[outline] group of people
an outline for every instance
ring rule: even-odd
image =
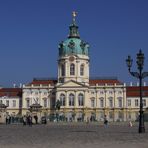
[[[31,115],[25,115],[22,117],[22,121],[24,126],[27,125],[32,126],[33,122],[32,119],[33,121],[33,117],[34,117],[35,124],[38,124],[38,117],[39,116],[35,115],[32,117]],[[8,114],[7,116],[6,114],[6,124],[9,124],[13,121],[11,120],[15,117],[13,117]],[[108,122],[106,114],[104,117],[104,126],[107,127],[108,126]],[[129,127],[132,127],[133,125],[131,121],[129,123]],[[87,123],[91,122],[90,121],[89,117],[87,117]]]
[[[11,115],[7,114],[6,113],[5,120],[6,124],[16,123],[19,122],[19,118],[12,114]]]
[[[26,125],[32,126],[32,116],[28,115],[24,115],[23,118],[23,123],[24,127]]]
[[[104,117],[104,126],[107,127],[108,126],[108,122],[106,114]],[[132,121],[129,121],[129,127],[133,127],[133,125]]]
[[[5,119],[6,126],[7,125],[13,123],[23,123],[23,125],[27,125],[32,126],[33,123],[32,119],[33,120],[34,117],[35,124],[38,124],[38,117],[39,116],[35,115],[33,117],[30,115],[24,115],[23,117],[19,117],[12,115],[6,114]]]
[[[31,121],[33,120],[31,115],[24,115],[23,118],[23,125],[27,125],[32,126],[33,122]],[[38,119],[37,115],[34,116],[35,122],[37,125],[38,123]]]

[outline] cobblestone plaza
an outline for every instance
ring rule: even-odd
[[[142,134],[138,134],[138,124],[136,123],[131,127],[128,126],[128,123],[115,123],[111,124],[110,123],[108,127],[104,127],[102,124],[94,123],[87,124],[85,123],[50,123],[46,125],[33,125],[32,127],[26,126],[20,125],[22,124],[14,125],[0,125],[0,148],[59,148],[57,147],[64,148],[120,148],[147,148],[148,146],[148,124],[145,125],[146,129],[146,133]]]

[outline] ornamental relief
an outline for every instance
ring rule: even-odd
[[[74,49],[75,45],[76,44],[72,41],[74,40],[71,40],[68,45],[69,48]]]

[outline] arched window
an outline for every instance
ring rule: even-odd
[[[65,64],[62,64],[61,67],[61,76],[65,76]]]
[[[99,101],[100,99],[100,107],[103,108],[104,106],[104,98],[100,98]]]
[[[61,106],[65,106],[65,95],[63,94],[61,94],[60,97]]]
[[[118,97],[118,107],[122,107],[122,97]]]
[[[70,75],[75,75],[75,66],[76,65],[72,64],[70,66]]]
[[[107,99],[109,100],[109,107],[112,108],[113,106],[113,98],[111,97]]]
[[[74,96],[75,95],[71,94],[69,96],[69,106],[74,106]]]
[[[91,107],[94,108],[95,106],[95,98],[91,98]]]
[[[83,76],[84,74],[84,67],[83,63],[80,67],[80,76]]]
[[[79,94],[78,97],[78,104],[79,106],[83,106],[84,104],[84,98],[83,94]]]

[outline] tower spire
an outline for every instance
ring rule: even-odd
[[[69,36],[67,37],[72,38],[80,38],[78,30],[78,26],[76,24],[76,19],[75,19],[77,15],[77,12],[75,11],[72,12],[72,17],[73,17],[72,19],[72,23],[69,28],[70,29]]]

